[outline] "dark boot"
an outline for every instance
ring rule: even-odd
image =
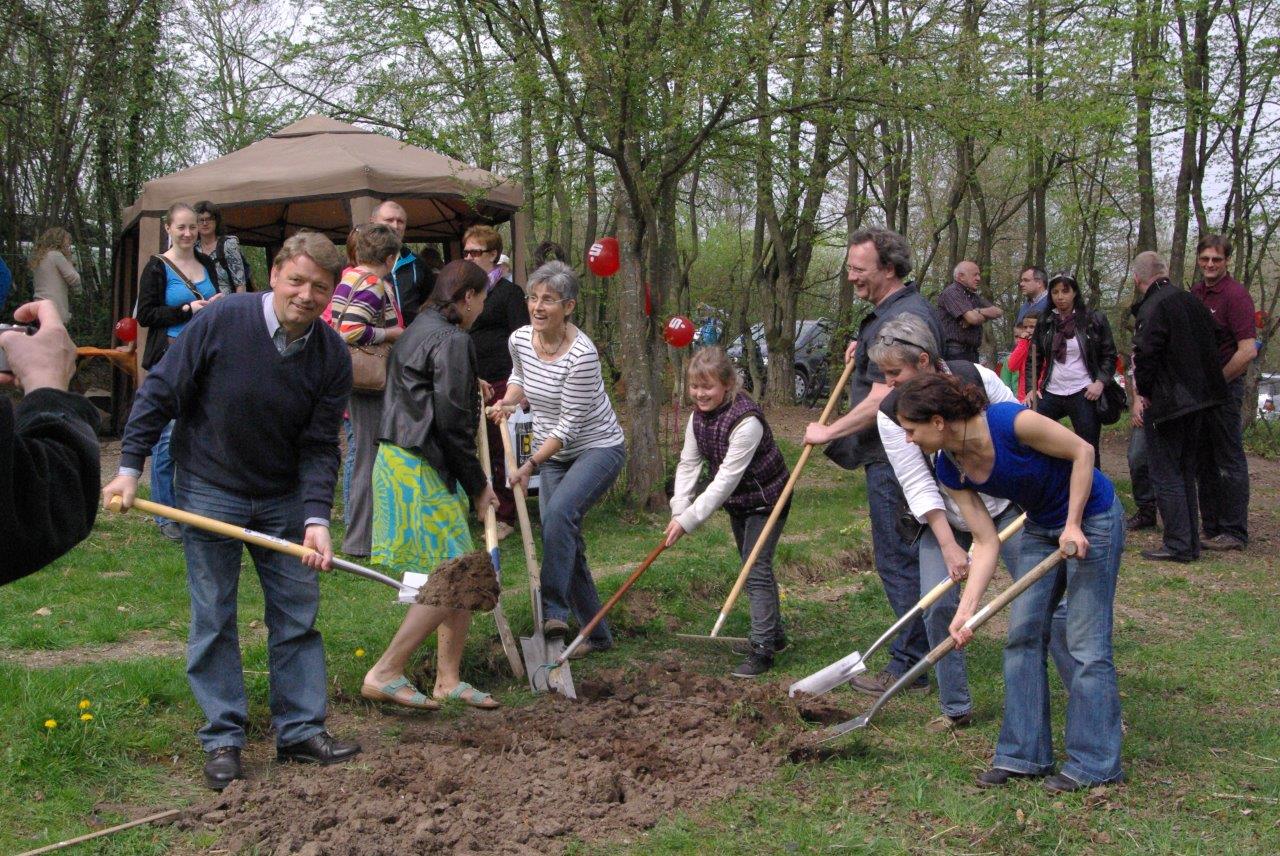
[[[744,678],[756,678],[766,673],[773,665],[773,655],[767,646],[752,643],[751,651],[742,662],[731,673],[733,677]]]
[[[1127,518],[1125,523],[1127,531],[1132,532],[1147,529],[1156,528],[1158,524],[1156,507],[1151,506],[1139,506],[1132,515]]]
[[[207,786],[216,791],[223,791],[233,780],[243,778],[242,768],[239,747],[229,746],[215,749],[207,753],[207,759],[203,767],[203,777]]]

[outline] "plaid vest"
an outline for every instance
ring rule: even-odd
[[[730,434],[741,420],[754,415],[763,425],[763,436],[741,480],[724,504],[725,509],[731,513],[744,513],[771,507],[779,498],[789,474],[785,461],[776,445],[770,428],[760,407],[745,394],[739,392],[733,401],[707,413],[695,409],[693,417],[694,436],[700,454],[709,462],[712,478],[714,478],[728,450]]]

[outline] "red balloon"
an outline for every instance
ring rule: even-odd
[[[1255,324],[1258,329],[1264,329],[1268,320],[1268,314],[1260,309],[1255,312]]]
[[[137,339],[138,326],[135,318],[131,317],[122,317],[114,326],[114,333],[117,339],[123,342],[133,342]]]
[[[668,344],[676,348],[684,348],[689,346],[693,340],[695,329],[692,321],[685,316],[677,315],[670,318],[663,331],[664,338]]]
[[[617,273],[620,267],[620,251],[617,239],[612,237],[604,237],[594,242],[587,255],[587,265],[593,274],[600,277],[610,277]]]

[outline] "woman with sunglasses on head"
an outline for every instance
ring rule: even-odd
[[[908,441],[905,430],[895,421],[899,387],[917,376],[947,374],[983,388],[992,402],[1014,402],[1014,396],[994,372],[966,360],[942,360],[934,334],[917,315],[903,314],[886,321],[868,349],[869,357],[882,371],[890,389],[877,414],[878,432],[907,504],[900,522],[905,540],[919,540],[920,591],[925,594],[949,577],[959,582],[967,578],[972,535],[959,509],[938,482],[934,472],[921,449]],[[935,671],[942,714],[929,722],[925,730],[938,733],[969,725],[972,719],[972,701],[968,685],[965,653],[956,650],[938,663]],[[959,600],[959,588],[954,586],[925,610],[923,618],[930,649],[946,640]],[[1065,684],[1069,686],[1074,663],[1064,646],[1064,609],[1055,617],[1050,649]],[[1017,505],[1001,498],[979,495],[999,531],[1011,524],[1022,511]],[[1020,532],[1007,539],[1000,551],[1007,568],[1017,567],[1021,539]]]
[[[1069,417],[1074,431],[1092,445],[1095,455],[1095,466],[1100,466],[1100,435],[1102,425],[1097,412],[1097,403],[1103,393],[1105,381],[1115,370],[1117,349],[1105,314],[1087,308],[1076,279],[1070,273],[1059,273],[1049,281],[1050,304],[1036,323],[1031,346],[1035,353],[1036,377],[1028,384],[1027,405],[1053,420]]]
[[[539,500],[543,542],[542,585],[545,635],[549,638],[566,638],[570,611],[584,627],[602,605],[587,563],[582,528],[584,516],[608,491],[622,469],[625,460],[624,435],[604,387],[599,355],[590,338],[570,321],[579,292],[579,280],[572,268],[561,262],[547,262],[530,276],[528,304],[532,323],[513,332],[508,343],[513,368],[504,397],[488,411],[492,419],[500,422],[503,411],[509,413],[526,397],[532,406],[534,454],[516,471],[507,475],[512,486],[526,486],[533,473],[540,473]],[[575,654],[583,655],[613,646],[608,622],[602,621]]]
[[[947,488],[973,534],[974,543],[968,581],[951,625],[951,635],[962,648],[973,636],[965,623],[974,615],[994,572],[999,545],[995,523],[978,493],[1013,501],[1027,513],[1015,578],[1020,578],[1055,551],[1073,544],[1076,553],[1022,593],[1012,604],[1004,660],[1004,719],[991,768],[977,777],[979,787],[999,787],[1013,778],[1049,776],[1044,785],[1051,792],[1066,792],[1121,779],[1121,711],[1112,651],[1113,602],[1124,537],[1124,513],[1110,480],[1093,465],[1093,447],[1060,424],[1012,402],[989,404],[983,389],[950,376],[933,374],[916,377],[899,388],[896,417],[910,441],[935,460],[938,481]],[[1062,597],[1066,596],[1066,646],[1075,664],[1068,689],[1065,736],[1066,764],[1053,776],[1054,759],[1045,651],[1052,615]]]
[[[218,274],[217,287],[220,293],[242,293],[248,290],[248,268],[236,237],[226,234],[220,211],[210,201],[200,201],[193,206],[197,216],[198,239],[196,250],[212,261]]]

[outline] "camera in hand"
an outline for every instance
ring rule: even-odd
[[[12,331],[17,332],[23,332],[27,335],[34,335],[38,329],[38,325],[32,324],[8,324],[0,323],[0,333]],[[10,368],[8,364],[6,351],[0,346],[0,373],[6,373],[10,372]]]

